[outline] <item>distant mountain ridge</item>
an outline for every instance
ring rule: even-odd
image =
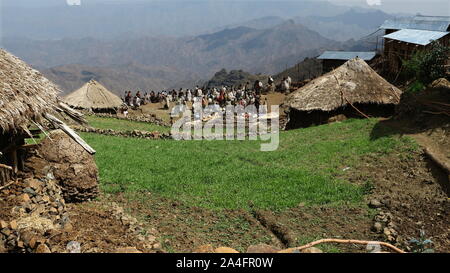
[[[126,34],[136,38],[146,36],[181,37],[209,32],[213,29],[218,29],[224,26],[236,26],[242,22],[254,20],[264,17],[277,16],[285,19],[293,17],[313,15],[332,16],[346,11],[350,8],[332,4],[326,1],[314,0],[280,1],[267,1],[263,0],[253,1],[201,0],[143,1],[134,0],[118,1],[82,0],[81,6],[68,6],[64,0],[43,0],[35,1],[2,0],[2,34],[6,37],[27,37],[33,39],[54,39],[73,38],[78,39],[88,37],[100,39],[114,39]]]
[[[216,33],[183,38],[159,38],[145,37],[137,39],[113,40],[101,40],[89,38],[81,39],[68,39],[48,41],[35,41],[24,39],[5,39],[4,43],[9,50],[26,61],[39,68],[67,92],[76,85],[80,85],[82,80],[86,79],[83,71],[91,72],[101,83],[114,90],[127,89],[124,84],[120,84],[118,79],[134,88],[145,89],[159,89],[177,86],[177,82],[184,82],[210,78],[214,72],[224,68],[228,70],[243,70],[252,73],[273,74],[307,57],[315,56],[325,49],[342,49],[342,44],[323,37],[317,33],[289,19],[282,24],[269,29],[255,29],[244,27],[223,30]],[[111,79],[102,81],[100,78],[108,79],[108,72]]]
[[[79,87],[90,78],[97,80],[113,91],[119,94],[128,89],[157,90],[184,87],[191,87],[213,77],[215,72],[222,69],[247,71],[252,74],[274,75],[300,62],[304,59],[318,56],[325,50],[357,50],[366,51],[375,49],[376,36],[359,42],[354,38],[368,35],[383,21],[391,16],[380,11],[343,9],[332,11],[321,2],[314,3],[308,2],[304,9],[299,12],[302,16],[287,20],[282,17],[275,15],[246,20],[241,23],[220,27],[214,32],[210,31],[196,36],[174,37],[156,37],[130,33],[121,35],[117,38],[70,38],[46,40],[37,40],[11,37],[1,40],[4,47],[42,71],[51,79],[60,85],[65,93]],[[301,14],[318,14],[315,8],[327,7],[327,11],[323,12],[324,16],[306,16]]]

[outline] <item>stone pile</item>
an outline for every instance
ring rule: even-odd
[[[396,226],[394,222],[394,216],[389,212],[383,211],[383,208],[390,205],[389,204],[388,200],[384,200],[380,201],[376,199],[369,200],[368,206],[371,208],[379,210],[378,211],[374,218],[374,222],[372,227],[372,231],[378,234],[382,234],[388,242],[392,243],[396,243],[398,240],[398,233],[396,230]]]
[[[165,122],[153,114],[144,114],[136,116],[130,116],[126,117],[122,116],[118,116],[113,114],[102,113],[104,114],[98,113],[97,112],[96,116],[102,117],[115,118],[121,120],[126,120],[133,121],[150,123],[155,124],[161,126],[166,126],[170,127],[172,125],[166,122]]]
[[[61,189],[57,182],[50,178],[37,179],[33,178],[23,178],[18,180],[0,192],[0,198],[6,200],[8,207],[3,209],[8,209],[9,217],[0,219],[0,252],[39,253],[46,253],[51,252],[48,243],[48,238],[50,234],[56,230],[66,230],[72,228]]]
[[[94,161],[94,157],[87,152],[71,138],[60,130],[55,130],[50,133],[48,137],[41,142],[38,149],[32,152],[25,162],[25,167],[28,172],[32,173],[33,177],[41,178],[46,177],[52,177],[58,182],[62,189],[63,195],[67,202],[79,202],[88,201],[93,199],[99,194],[98,183],[98,169]]]
[[[122,207],[120,207],[116,202],[112,202],[109,207],[114,217],[118,220],[125,226],[128,228],[128,232],[135,235],[137,239],[141,242],[143,249],[149,249],[153,250],[157,252],[163,252],[161,248],[161,244],[157,241],[157,232],[153,227],[151,230],[147,230],[137,219],[125,213]],[[128,248],[123,249],[119,249],[115,252],[122,253],[130,253]]]
[[[110,129],[100,129],[89,127],[76,126],[72,126],[73,129],[79,132],[84,132],[93,133],[111,136],[128,137],[136,138],[149,139],[169,139],[171,138],[170,134],[164,133],[162,134],[158,132],[152,132],[136,130],[130,131],[117,131]]]

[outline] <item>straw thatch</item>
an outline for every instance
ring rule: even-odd
[[[57,104],[57,98],[58,88],[38,72],[16,57],[0,48],[0,133],[9,131],[16,132],[32,121],[39,123],[43,114],[52,109]]]
[[[350,60],[334,70],[312,81],[303,87],[291,94],[286,98],[285,105],[299,111],[312,111],[316,110],[325,111],[332,111],[344,106],[358,104],[389,104],[394,105],[399,103],[402,91],[391,84],[379,75],[364,61],[358,58]]]
[[[115,109],[120,107],[123,103],[121,99],[117,96],[109,91],[103,86],[99,83],[94,80],[91,80],[85,84],[79,89],[66,96],[63,100],[69,105],[75,108],[81,109],[94,110],[92,111],[101,110]]]

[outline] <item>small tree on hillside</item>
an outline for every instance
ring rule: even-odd
[[[415,85],[418,86],[423,86],[430,83],[435,80],[446,76],[446,71],[445,64],[449,57],[450,51],[450,47],[444,47],[441,43],[437,42],[433,42],[430,50],[419,51],[414,54],[410,60],[403,60],[403,64],[404,72],[405,77],[410,79],[412,78],[416,80]]]

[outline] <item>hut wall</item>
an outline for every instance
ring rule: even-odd
[[[335,121],[343,120],[351,118],[366,118],[349,105],[348,106],[342,107],[333,111],[322,111],[318,110],[310,111],[300,111],[293,109],[290,110],[289,116],[289,120],[286,126],[287,130],[291,129],[304,128],[317,125],[326,124]],[[395,105],[391,104],[386,105],[376,104],[355,104],[354,106],[362,112],[367,115],[374,117],[388,117],[392,116],[395,112]]]
[[[0,186],[1,186],[7,183],[13,176],[13,171],[10,166],[12,165],[11,160],[7,153],[3,153],[5,154],[0,155]],[[12,144],[11,141],[11,137],[13,136],[6,134],[0,134],[0,151],[4,151],[8,146]]]
[[[408,43],[403,42],[390,39],[385,40],[384,54],[387,61],[387,68],[388,72],[396,74],[399,73],[402,65],[402,59],[409,60],[413,55],[416,51],[426,50],[430,49],[431,45],[424,46]],[[439,40],[444,46],[450,46],[450,35],[448,35]],[[448,60],[447,63],[450,64],[450,60]]]

